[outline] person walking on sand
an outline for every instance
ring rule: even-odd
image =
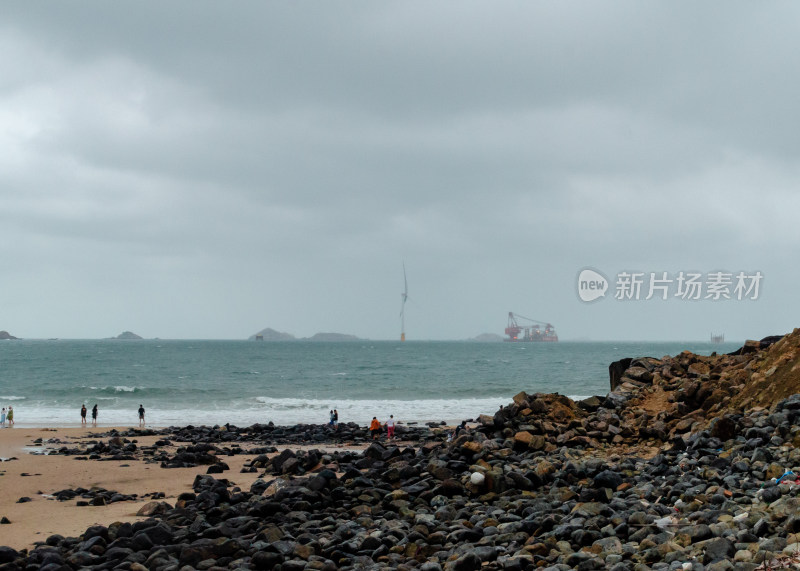
[[[9,427],[10,427],[14,425],[14,420],[13,407],[9,405],[8,410],[7,416],[7,420]]]
[[[145,424],[145,410],[142,404],[141,403],[138,410],[139,420],[139,426],[144,428]]]
[[[3,407],[1,412],[0,413],[0,427],[5,427],[6,421],[6,411],[5,407]]]
[[[93,426],[97,426],[98,406],[96,403],[93,407],[92,412],[92,424]]]
[[[378,421],[376,417],[373,417],[369,428],[371,435],[372,433],[373,441],[377,439],[379,434],[381,431],[381,425],[380,421]]]
[[[81,424],[82,426],[86,425],[86,420],[87,410],[85,404],[82,404],[80,411],[81,420]]]

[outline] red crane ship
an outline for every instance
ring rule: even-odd
[[[508,324],[504,332],[508,337],[503,341],[512,342],[558,342],[558,336],[552,324],[531,319],[520,315],[509,312],[508,317]]]

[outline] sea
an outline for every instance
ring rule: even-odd
[[[186,340],[13,340],[0,342],[0,407],[13,407],[17,427],[80,426],[80,405],[98,405],[98,426],[137,426],[139,404],[146,408],[146,425],[154,427],[231,424],[242,427],[269,422],[282,425],[327,423],[330,409],[337,409],[340,421],[367,425],[373,416],[383,421],[391,414],[402,423],[444,422],[450,424],[494,413],[520,391],[558,393],[576,399],[609,393],[608,364],[624,357],[675,355],[686,349],[702,355],[734,351],[742,343],[678,342],[578,342],[534,343],[418,341],[281,342]]]

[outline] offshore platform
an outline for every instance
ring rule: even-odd
[[[512,342],[558,342],[558,336],[553,325],[549,323],[527,318],[509,311],[508,318],[508,324],[504,332],[508,337],[503,341]]]

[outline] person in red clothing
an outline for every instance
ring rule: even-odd
[[[387,439],[391,440],[394,436],[395,429],[396,423],[392,414],[389,419],[385,424],[387,428]]]
[[[376,417],[373,417],[369,429],[372,435],[373,440],[377,439],[379,434],[381,431],[381,425],[380,421],[378,421]]]

